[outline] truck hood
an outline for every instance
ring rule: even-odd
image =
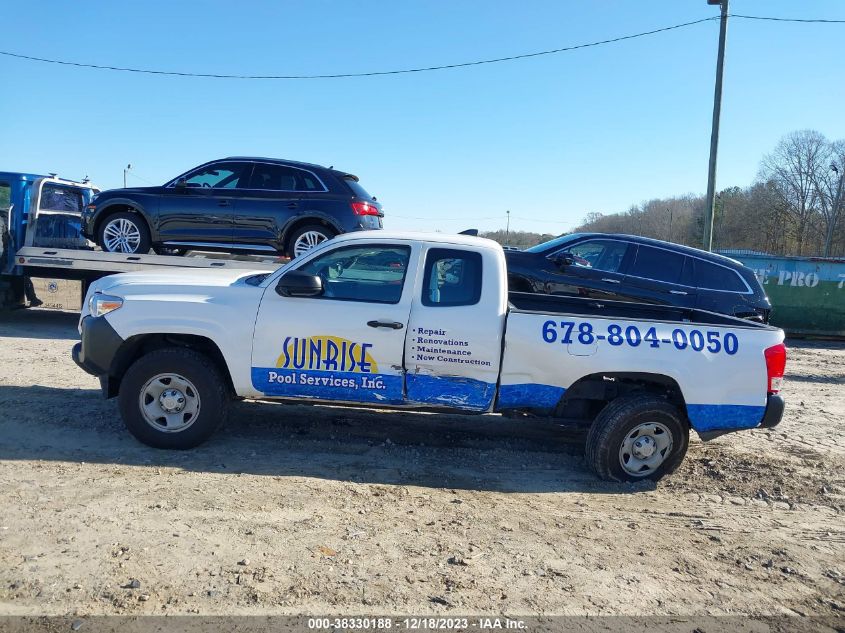
[[[250,270],[190,269],[180,268],[172,270],[125,273],[108,276],[91,284],[89,292],[116,292],[120,289],[120,294],[140,292],[146,292],[154,288],[158,292],[178,292],[186,289],[213,288],[219,288],[242,284],[244,279],[257,274],[267,274],[267,270]]]

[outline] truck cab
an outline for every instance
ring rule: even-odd
[[[69,249],[90,249],[93,245],[81,235],[81,219],[84,208],[99,190],[87,181],[79,182],[58,178],[55,174],[43,175],[18,172],[0,172],[0,262],[0,290],[5,298],[13,303],[19,303],[23,296],[24,272],[16,258],[16,253],[23,247],[39,247]]]

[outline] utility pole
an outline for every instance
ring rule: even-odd
[[[505,241],[509,244],[509,223],[510,211],[506,209],[506,215],[507,219],[506,224],[506,237]]]
[[[668,235],[668,239],[667,241],[671,242],[672,240],[672,231],[673,213],[673,209],[669,208],[667,208],[668,213],[669,212]]]
[[[123,173],[123,187],[126,188],[127,186],[127,175],[128,171],[132,168],[131,164],[127,164],[126,168],[124,168]]]
[[[827,227],[823,256],[828,257],[832,241],[834,228],[833,223],[837,217],[837,211],[842,203],[843,187],[845,184],[845,161],[843,161],[843,169],[840,169],[835,163],[831,163],[830,168],[833,172],[839,176],[839,180],[836,193],[833,202],[833,206],[831,212],[830,226]]]
[[[703,246],[708,251],[712,251],[715,202],[715,186],[720,117],[722,94],[722,88],[729,0],[706,0],[709,5],[720,5],[721,13],[715,87],[708,175],[708,182],[705,217]]]

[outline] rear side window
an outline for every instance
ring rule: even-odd
[[[742,292],[747,292],[748,289],[743,281],[734,270],[696,258],[695,263],[695,277],[697,287],[703,289]]]
[[[351,190],[355,196],[368,200],[374,199],[363,187],[360,182],[351,177],[347,176],[343,178],[344,181]]]
[[[626,242],[615,240],[605,240],[599,239],[582,242],[560,251],[569,254],[574,258],[575,265],[608,272],[618,272],[621,266],[628,247]]]
[[[635,277],[675,284],[680,283],[684,265],[685,256],[668,250],[639,245],[635,261],[628,274]]]
[[[281,191],[323,191],[324,189],[317,178],[308,172],[282,165],[258,163],[254,167],[249,185],[249,189]]]
[[[473,305],[479,303],[482,286],[482,261],[480,253],[460,250],[435,248],[429,250],[426,256],[424,280],[421,300],[423,305],[431,307],[448,307]]]

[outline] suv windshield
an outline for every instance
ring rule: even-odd
[[[558,250],[573,240],[581,237],[583,234],[576,233],[559,237],[553,240],[547,241],[525,249],[526,252],[541,253],[548,251],[554,251]]]

